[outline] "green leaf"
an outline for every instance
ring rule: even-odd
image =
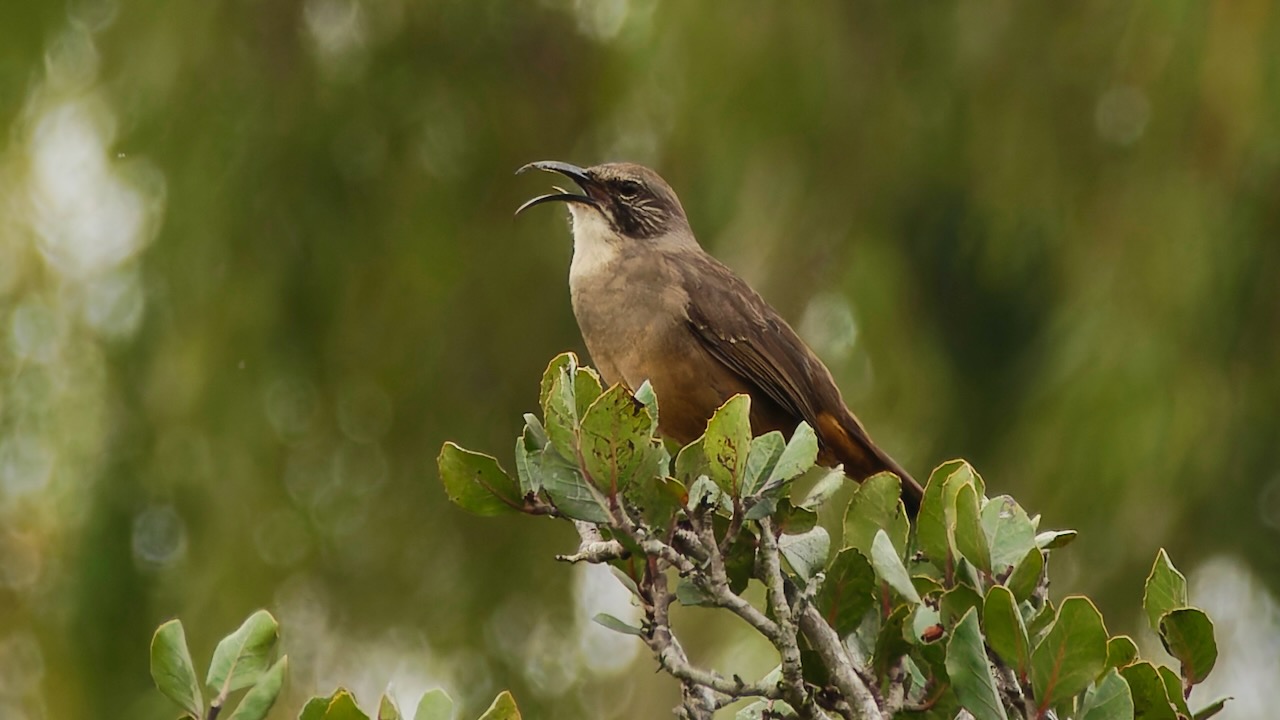
[[[948,531],[947,517],[954,514],[954,490],[947,490],[946,480],[962,466],[968,463],[958,459],[949,461],[940,465],[931,473],[925,489],[917,519],[917,542],[927,558],[931,560],[939,569],[945,569],[950,554],[950,537]]]
[[[837,553],[827,572],[825,581],[822,585],[816,599],[816,607],[831,626],[842,637],[856,629],[864,616],[874,603],[874,591],[877,583],[875,573],[870,563],[864,555],[855,549],[847,548]]]
[[[511,694],[509,691],[502,691],[495,699],[491,705],[478,720],[521,720],[521,715]]]
[[[452,720],[454,705],[453,701],[443,689],[434,689],[424,694],[418,703],[413,720]]]
[[[649,432],[652,420],[643,404],[635,398],[625,386],[616,383],[597,398],[582,415],[580,437],[583,464],[589,476],[602,491],[612,494],[625,489],[634,481],[649,481],[658,474]]]
[[[743,494],[749,496],[759,494],[774,469],[786,446],[786,442],[781,432],[774,430],[751,440],[746,467]]]
[[[678,453],[674,465],[674,471],[677,479],[692,490],[693,484],[702,477],[710,477],[709,465],[704,450],[705,439],[701,437],[682,448]]]
[[[989,548],[993,572],[997,574],[1003,574],[1022,560],[1030,550],[1035,548],[1035,529],[1025,511],[1013,498],[1003,495],[993,499],[982,508],[981,519]]]
[[[1166,693],[1180,718],[1190,717],[1191,713],[1184,697],[1182,680],[1172,669],[1160,664],[1157,668],[1157,672],[1166,688]]]
[[[575,372],[579,363],[578,357],[572,352],[564,352],[553,358],[545,369],[540,382],[539,407],[545,408],[552,390],[555,380],[566,371],[570,374]]]
[[[315,696],[309,699],[304,705],[298,716],[298,720],[322,720],[331,698]]]
[[[380,699],[377,716],[377,720],[404,720],[402,715],[393,697],[388,693],[384,692]]]
[[[1029,639],[1014,596],[1007,588],[997,585],[989,589],[983,604],[983,625],[986,635],[987,642],[1005,664],[1014,669],[1020,678],[1026,678],[1030,656]]]
[[[549,445],[546,450],[537,457],[544,490],[557,509],[569,518],[596,523],[604,523],[609,522],[608,499],[586,480],[576,465],[565,459]]]
[[[1039,583],[1044,566],[1044,559],[1042,551],[1038,548],[1031,548],[1021,561],[1017,563],[1005,584],[1019,602],[1026,601],[1034,592]]]
[[[872,661],[873,672],[881,679],[886,678],[891,667],[897,663],[898,659],[909,652],[911,648],[904,628],[912,608],[907,605],[899,605],[891,612],[882,625],[876,638]]]
[[[786,498],[777,501],[777,507],[774,517],[777,531],[784,534],[803,534],[817,525],[817,513],[808,509],[792,505]]]
[[[288,656],[283,656],[269,668],[244,696],[234,712],[230,716],[229,720],[263,720],[275,703],[280,693],[288,667]]]
[[[800,422],[778,459],[772,468],[760,490],[761,493],[773,493],[811,468],[816,461],[818,453],[818,443],[813,429],[806,422]]]
[[[1220,712],[1224,708],[1226,703],[1234,698],[1228,696],[1216,700],[1200,710],[1194,713],[1193,720],[1207,720]]]
[[[597,372],[592,368],[583,366],[576,369],[574,374],[573,393],[576,415],[579,419],[583,418],[590,405],[596,401],[603,392],[602,382]]]
[[[750,395],[738,394],[726,401],[713,415],[709,422],[704,438],[703,449],[709,462],[710,476],[723,491],[734,498],[741,497],[748,456],[752,438],[750,422]]]
[[[646,379],[634,393],[634,397],[644,405],[648,413],[651,420],[651,425],[647,430],[647,434],[651,435],[656,432],[659,422],[659,414],[658,399],[649,380]]]
[[[1076,530],[1060,530],[1058,531],[1046,531],[1035,536],[1035,540],[1036,546],[1043,550],[1050,550],[1064,547],[1074,541],[1078,534]],[[1035,523],[1032,525],[1034,530]]]
[[[234,632],[223,639],[216,647],[205,683],[215,692],[223,695],[257,683],[270,665],[270,657],[278,639],[278,623],[270,613],[264,610],[257,610]]]
[[[150,668],[152,677],[158,689],[167,697],[173,701],[189,716],[197,719],[202,717],[204,702],[181,622],[175,619],[161,625],[154,634],[150,650]]]
[[[1079,720],[1134,720],[1134,704],[1129,685],[1114,668],[1110,668],[1102,678],[1087,690],[1078,716]]]
[[[490,516],[516,512],[523,506],[523,495],[517,483],[511,479],[492,456],[466,450],[452,442],[445,442],[437,460],[440,475],[449,499],[463,509],[481,516]]]
[[[852,496],[846,509],[843,521],[843,547],[856,549],[868,556],[877,531],[889,531],[897,514],[901,489],[900,481],[896,475],[886,472],[874,475],[860,484]],[[905,549],[894,544],[900,554]]]
[[[956,498],[956,521],[954,527],[954,545],[959,554],[972,564],[986,573],[990,573],[992,569],[992,561],[986,535],[982,526],[977,491],[972,483],[963,483],[958,488]]]
[[[687,491],[679,481],[669,477],[656,477],[650,480],[632,483],[623,494],[626,500],[641,513],[645,521],[655,528],[662,530],[668,528],[676,511],[687,499]],[[660,443],[652,446],[650,451],[656,455],[656,465],[664,466],[668,463],[665,449]]]
[[[1107,658],[1106,663],[1107,667],[1120,669],[1130,664],[1136,660],[1138,653],[1138,649],[1133,639],[1127,635],[1118,635],[1109,639],[1107,645]]]
[[[539,457],[546,443],[538,443],[534,431],[527,424],[522,434],[516,438],[515,453],[518,484],[522,495],[536,494],[541,491],[543,482]]]
[[[1037,644],[1037,638],[1041,638],[1051,625],[1056,616],[1056,611],[1052,602],[1046,599],[1042,607],[1036,610],[1026,602],[1021,607],[1035,614],[1028,615],[1026,611],[1022,613],[1032,645]]]
[[[1149,620],[1150,625],[1155,632],[1160,633],[1160,620],[1168,612],[1188,605],[1187,585],[1185,577],[1172,564],[1165,550],[1161,547],[1146,581],[1143,604]]]
[[[352,694],[344,688],[339,688],[329,697],[315,697],[307,702],[297,720],[369,720],[368,716],[358,707]]]
[[[1167,652],[1181,663],[1181,673],[1188,686],[1198,684],[1204,680],[1215,665],[1218,653],[1214,633],[1213,623],[1203,611],[1195,608],[1179,608],[1166,613],[1161,619],[1159,625],[1160,638]]]
[[[819,472],[814,474],[819,477],[805,494],[803,499],[797,502],[797,506],[811,510],[816,511],[849,483],[847,476],[840,470],[821,468]]]
[[[948,644],[945,662],[947,673],[962,707],[974,716],[975,720],[1008,720],[997,690],[995,682],[985,651],[976,611],[970,609],[952,631]]]
[[[553,447],[564,457],[576,457],[578,414],[574,388],[574,378],[576,374],[576,363],[559,368],[553,376],[542,396],[542,406],[545,429]],[[544,377],[544,383],[548,380]]]
[[[591,619],[596,623],[606,628],[622,634],[633,635],[639,637],[644,637],[645,633],[641,628],[631,625],[612,615],[605,613],[598,613]]]
[[[977,610],[981,614],[984,602],[984,597],[971,587],[961,584],[957,585],[943,593],[939,601],[940,618],[945,628],[953,628],[958,621],[971,609]]]
[[[878,576],[905,599],[913,604],[918,604],[922,601],[914,586],[897,551],[884,530],[878,530],[874,536],[872,543],[870,560]]]
[[[1153,664],[1141,660],[1118,671],[1130,687],[1134,709],[1135,717],[1144,720],[1178,720],[1176,711],[1169,700],[1166,687]]]
[[[825,529],[819,526],[801,534],[782,534],[778,539],[779,552],[799,578],[807,582],[815,574],[825,568],[830,552],[830,537]]]
[[[1045,709],[1084,690],[1105,669],[1108,636],[1101,615],[1095,606],[1085,597],[1066,597],[1059,608],[1056,619],[1045,637],[1033,650],[1031,658],[1031,680],[1040,709]]]

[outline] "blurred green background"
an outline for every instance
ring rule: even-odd
[[[576,541],[563,522],[473,519],[445,502],[433,464],[445,438],[507,457],[549,357],[582,346],[567,302],[568,233],[559,208],[512,220],[513,208],[554,180],[511,173],[529,160],[634,160],[655,166],[679,192],[702,243],[756,286],[820,352],[874,437],[919,476],[954,455],[971,459],[994,492],[1011,492],[1050,526],[1081,529],[1077,545],[1056,555],[1054,594],[1096,593],[1113,631],[1141,632],[1141,585],[1157,547],[1166,546],[1216,620],[1223,657],[1201,700],[1234,693],[1224,718],[1272,718],[1262,694],[1280,673],[1280,6],[1268,1],[1199,2],[701,3],[649,0],[225,0],[9,0],[0,14],[0,264],[0,718],[172,717],[147,676],[147,642],[160,621],[181,616],[201,667],[218,639],[258,606],[280,617],[294,670],[281,718],[297,713],[301,697],[347,683],[369,705],[387,684],[408,707],[428,686],[446,687],[474,717],[499,688],[511,687],[528,717],[666,717],[678,694],[633,641],[591,626],[589,616],[625,603],[609,576],[552,562]],[[681,615],[694,657],[750,674],[774,664],[741,626],[702,610]]]

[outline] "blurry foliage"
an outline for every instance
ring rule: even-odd
[[[0,306],[0,716],[84,717],[105,706],[142,716],[159,711],[134,640],[172,615],[203,618],[189,640],[198,657],[212,651],[215,630],[266,604],[296,633],[289,651],[298,693],[340,677],[367,698],[399,671],[404,690],[446,686],[471,716],[509,685],[532,716],[553,705],[566,715],[604,716],[620,700],[604,680],[626,668],[571,609],[608,594],[590,573],[568,585],[537,562],[566,540],[556,526],[480,529],[424,480],[445,434],[485,447],[504,446],[545,356],[580,344],[563,287],[569,240],[559,222],[512,224],[509,213],[534,189],[509,173],[531,159],[635,160],[656,166],[679,191],[701,240],[803,328],[881,444],[915,471],[963,454],[1054,524],[1081,528],[1073,558],[1056,567],[1057,590],[1091,592],[1122,630],[1137,574],[1161,545],[1206,582],[1241,618],[1214,611],[1225,638],[1255,645],[1280,585],[1280,554],[1244,550],[1275,545],[1280,524],[1280,243],[1280,16],[1268,2],[1147,2],[1052,5],[743,2],[729,7],[667,1],[299,0],[221,3],[15,0],[0,12]],[[753,647],[711,620],[689,641],[700,653],[751,658]],[[659,681],[637,677],[627,690],[635,713],[650,716],[673,704]]]

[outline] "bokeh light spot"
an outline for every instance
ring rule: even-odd
[[[155,570],[162,569],[173,565],[185,556],[187,544],[187,533],[185,523],[173,507],[166,505],[148,507],[136,516],[133,523],[132,548],[135,560],[141,568]]]
[[[0,492],[0,500],[10,497],[18,497],[42,490],[46,487],[49,482],[54,463],[54,454],[42,436],[24,432],[16,432],[0,439]]]
[[[1125,146],[1133,144],[1143,136],[1150,117],[1150,105],[1146,95],[1141,89],[1132,86],[1122,85],[1107,90],[1098,100],[1095,112],[1095,123],[1098,134],[1103,139],[1116,145]]]

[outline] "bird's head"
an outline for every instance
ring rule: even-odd
[[[579,194],[556,187],[557,193],[538,196],[521,205],[516,214],[534,206],[553,201],[567,202],[575,219],[575,236],[581,227],[594,227],[601,221],[618,239],[645,240],[676,234],[685,235],[688,229],[688,222],[678,197],[666,182],[653,170],[634,163],[610,163],[584,168],[558,161],[541,161],[525,165],[516,172],[537,169],[561,174],[573,180],[582,190]]]

